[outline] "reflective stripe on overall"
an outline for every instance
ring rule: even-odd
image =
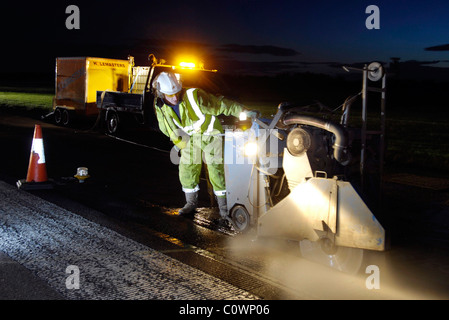
[[[226,197],[223,157],[223,139],[220,134],[221,125],[215,116],[202,113],[198,105],[196,94],[198,89],[188,89],[186,93],[188,100],[184,100],[190,116],[196,118],[192,125],[183,127],[174,119],[174,123],[181,129],[189,135],[190,139],[186,146],[181,152],[181,157],[179,165],[179,177],[184,192],[195,192],[199,190],[199,182],[202,166],[202,162],[203,154],[208,168],[209,179],[213,187],[215,195],[221,197]]]

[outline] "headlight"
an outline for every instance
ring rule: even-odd
[[[239,116],[239,120],[241,121],[245,121],[247,120],[247,116],[246,112],[241,112]]]
[[[251,157],[257,155],[258,148],[257,147],[257,143],[255,142],[249,142],[245,144],[244,148],[244,152],[245,156]]]

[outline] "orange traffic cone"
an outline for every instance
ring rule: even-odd
[[[48,181],[45,159],[43,140],[42,134],[42,130],[40,125],[35,125],[34,135],[31,150],[28,171],[26,179],[24,179],[17,181],[17,187],[20,189],[24,189],[28,190],[33,189],[49,189],[53,187],[52,183]]]

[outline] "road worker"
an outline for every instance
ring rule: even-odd
[[[229,219],[226,200],[226,193],[223,156],[223,129],[219,119],[215,116],[222,115],[239,117],[244,110],[242,105],[234,101],[227,99],[222,96],[216,96],[198,88],[183,88],[182,83],[173,72],[162,72],[153,79],[152,87],[159,98],[155,108],[160,130],[171,139],[175,146],[181,153],[179,164],[179,177],[186,200],[185,206],[178,211],[181,216],[194,213],[198,205],[199,183],[203,160],[207,164],[209,179],[214,191],[217,201],[221,218],[219,223],[228,225]]]

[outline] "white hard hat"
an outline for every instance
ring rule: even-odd
[[[181,91],[182,87],[181,83],[172,72],[161,72],[155,79],[153,82],[153,88],[154,88],[160,92],[168,95],[172,95],[177,93]]]

